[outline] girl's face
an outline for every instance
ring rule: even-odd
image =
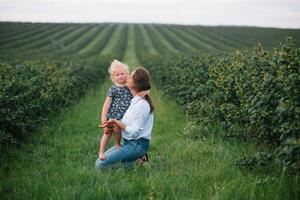
[[[115,69],[113,73],[113,79],[116,83],[121,84],[122,84],[122,85],[126,83],[127,74],[126,70],[120,67],[119,67]]]

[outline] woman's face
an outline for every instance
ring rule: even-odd
[[[134,72],[133,72],[129,75],[128,76],[126,80],[126,86],[130,89],[134,89],[135,87],[134,82],[132,78],[132,76]]]

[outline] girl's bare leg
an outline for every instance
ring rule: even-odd
[[[99,155],[99,159],[104,160],[106,159],[106,157],[104,153],[107,145],[111,136],[113,135],[111,134],[107,133],[109,134],[103,134],[102,138],[101,139],[100,146]]]
[[[115,145],[116,148],[120,148],[121,146],[120,141],[121,143],[121,129],[117,126],[115,125],[113,128],[113,133],[114,137]]]

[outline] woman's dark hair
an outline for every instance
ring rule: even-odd
[[[141,67],[135,69],[133,74],[132,77],[133,81],[135,85],[135,88],[138,92],[151,89],[151,81],[149,73],[145,68]],[[149,95],[145,95],[145,99],[146,99],[150,106],[150,112],[153,112],[154,110],[154,105],[152,100],[150,96]]]

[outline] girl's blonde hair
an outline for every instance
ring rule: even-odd
[[[108,69],[108,74],[109,72],[112,81],[114,81],[113,78],[114,73],[115,69],[120,67],[124,69],[128,75],[129,73],[129,69],[128,65],[121,62],[115,59],[111,62],[111,64]]]

